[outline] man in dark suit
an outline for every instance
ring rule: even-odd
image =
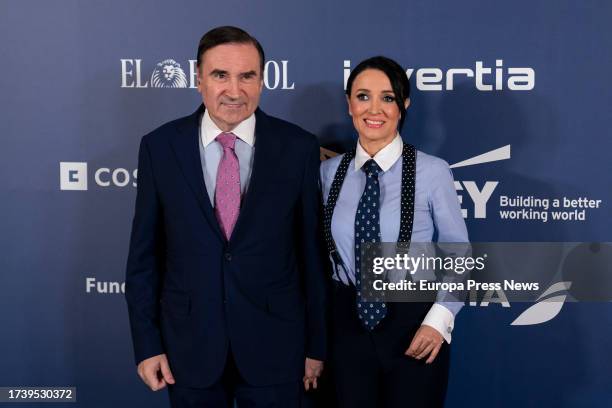
[[[297,126],[267,115],[257,108],[263,85],[264,52],[257,40],[239,28],[220,27],[205,33],[198,46],[198,88],[204,103],[194,114],[168,123],[143,137],[140,145],[138,169],[139,180],[126,276],[126,297],[139,376],[154,391],[168,386],[171,404],[175,407],[228,407],[236,400],[238,406],[297,407],[302,387],[314,386],[323,366],[326,350],[324,250],[320,241],[320,200],[318,186],[319,146],[315,137]]]

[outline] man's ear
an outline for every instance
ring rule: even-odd
[[[197,72],[196,73],[197,89],[200,90],[201,78],[201,73],[200,66],[197,66],[196,68]]]
[[[410,98],[407,98],[404,104],[406,110],[407,108],[408,110],[408,108],[410,105]]]

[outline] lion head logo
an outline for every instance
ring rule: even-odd
[[[158,88],[187,88],[187,79],[184,71],[176,61],[172,59],[167,59],[158,63],[151,76],[151,86]]]

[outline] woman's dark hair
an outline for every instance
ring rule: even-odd
[[[200,67],[203,54],[208,50],[219,45],[231,43],[242,44],[251,44],[256,48],[259,54],[261,74],[263,77],[265,57],[263,49],[258,40],[245,31],[237,27],[229,26],[222,26],[213,29],[204,34],[199,43],[197,53],[197,66]]]
[[[391,59],[383,56],[376,56],[367,59],[359,63],[352,71],[347,81],[346,90],[346,94],[350,98],[353,82],[358,75],[365,70],[370,69],[375,69],[383,72],[388,77],[401,115],[399,120],[398,129],[402,129],[406,114],[405,101],[410,97],[410,83],[405,71],[398,63]]]

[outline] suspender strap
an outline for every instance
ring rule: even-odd
[[[412,234],[414,217],[415,181],[416,179],[416,150],[414,146],[404,143],[402,153],[401,205],[400,216],[400,230],[398,238],[398,249],[402,249],[407,250],[410,244]],[[355,155],[355,149],[345,153],[341,160],[333,180],[324,210],[324,233],[328,252],[335,265],[336,273],[342,268],[348,283],[353,284],[347,273],[341,258],[338,253],[336,245],[331,232],[331,224],[336,203],[350,163]]]
[[[328,196],[326,205],[324,207],[324,233],[328,252],[334,263],[336,274],[338,274],[340,269],[342,269],[347,280],[351,285],[352,283],[348,275],[341,258],[338,253],[336,245],[331,232],[331,225],[333,214],[342,184],[343,184],[349,165],[355,154],[355,149],[352,150],[345,153],[342,159],[335,174]]]

